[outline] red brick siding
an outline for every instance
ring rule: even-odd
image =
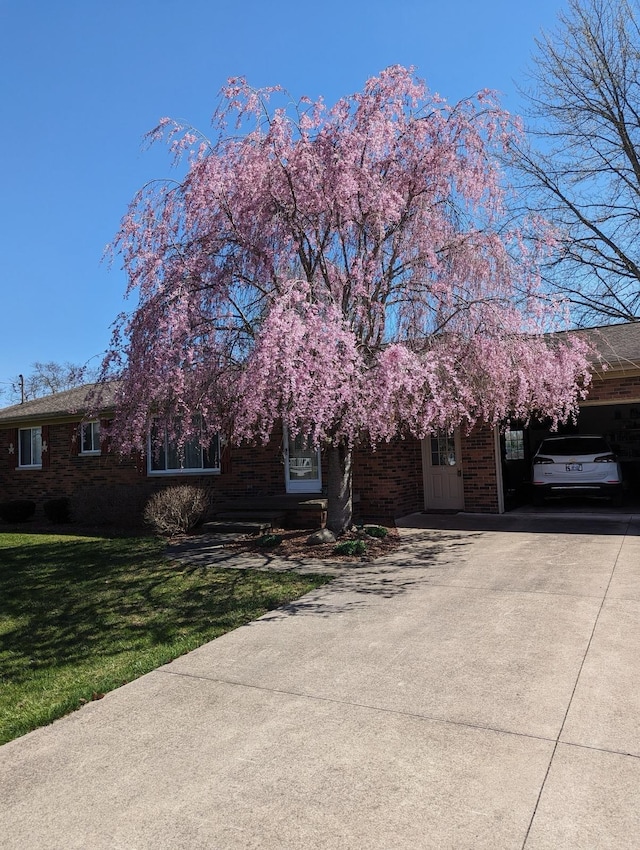
[[[495,452],[495,443],[493,429],[486,426],[476,427],[469,435],[463,434],[461,440],[462,461],[464,488],[465,511],[476,513],[495,513],[499,512],[498,491],[499,482],[497,476]]]
[[[152,476],[146,475],[146,464],[135,457],[121,457],[115,453],[105,452],[98,456],[78,454],[78,443],[73,438],[79,423],[49,424],[48,450],[50,467],[36,470],[11,469],[10,464],[9,443],[15,440],[15,429],[0,429],[0,501],[21,498],[33,499],[41,510],[42,503],[51,498],[71,495],[86,488],[127,488],[139,514],[148,497],[157,490],[180,483],[201,483],[209,489],[214,502],[245,496],[253,497],[279,495],[285,492],[284,470],[280,432],[275,434],[266,446],[233,446],[225,460],[224,471],[220,475]],[[410,439],[381,446],[375,453],[362,449],[357,451],[354,460],[354,492],[360,497],[355,505],[356,513],[365,519],[376,517],[394,517],[422,509],[424,502],[420,442]],[[326,483],[326,466],[323,461],[323,479]]]
[[[417,439],[407,439],[378,447],[376,453],[360,449],[356,454],[354,465],[354,493],[360,496],[360,500],[354,508],[364,516],[397,517],[424,509],[424,492],[421,445]],[[481,513],[497,513],[499,508],[494,436],[493,429],[483,426],[461,437],[462,462],[464,479],[465,511]]]
[[[595,379],[590,388],[587,402],[628,401],[640,399],[640,376],[617,376],[601,380]]]
[[[210,490],[214,502],[236,497],[281,495],[285,492],[284,471],[281,446],[281,433],[276,433],[267,446],[233,446],[221,475],[185,476],[148,476],[144,464],[141,471],[135,457],[123,458],[109,451],[98,456],[78,454],[77,441],[71,440],[76,423],[49,424],[49,467],[37,470],[12,469],[9,445],[15,437],[15,429],[0,429],[0,501],[19,498],[33,499],[39,506],[50,497],[69,496],[84,488],[126,487],[132,494],[138,513],[153,491],[180,483],[201,483]],[[355,452],[353,484],[357,500],[354,506],[356,516],[365,519],[398,517],[424,508],[424,494],[420,440],[408,439],[381,445],[375,452],[362,448]],[[462,439],[466,511],[497,512],[498,506],[493,434],[490,429],[475,431]],[[323,462],[323,479],[326,483],[326,468]]]
[[[398,517],[424,509],[424,497],[421,452],[421,442],[415,439],[408,438],[379,446],[375,452],[364,448],[356,451],[354,459],[353,487],[354,493],[359,499],[354,506],[356,516],[365,519]]]
[[[11,468],[9,448],[15,437],[15,429],[0,429],[0,498],[4,500],[18,498],[41,499],[69,495],[80,486],[91,483],[116,484],[138,484],[140,479],[130,459],[120,459],[114,455],[86,456],[78,455],[76,446],[72,443],[70,423],[48,425],[47,454],[49,463],[41,469],[27,469]]]
[[[284,471],[281,452],[281,437],[276,435],[266,447],[232,447],[230,453],[230,471],[217,475],[146,475],[146,460],[133,457],[124,457],[108,452],[97,455],[79,455],[77,441],[72,438],[77,424],[60,423],[48,425],[48,464],[41,469],[27,469],[11,468],[11,462],[15,454],[9,454],[9,444],[15,441],[16,429],[0,429],[0,501],[22,498],[35,500],[38,505],[50,498],[68,496],[85,487],[113,487],[124,486],[137,489],[137,502],[142,504],[157,490],[180,483],[201,483],[210,489],[214,498],[222,499],[232,496],[280,494],[284,492]]]

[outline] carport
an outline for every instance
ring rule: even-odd
[[[622,467],[626,499],[632,503],[640,500],[640,323],[627,323],[573,332],[585,335],[598,351],[599,359],[594,365],[593,381],[587,398],[581,403],[578,421],[561,427],[557,433],[597,434],[605,437],[618,457]],[[501,437],[502,464],[505,505],[507,510],[527,504],[530,500],[531,460],[541,441],[550,434],[548,423],[534,422],[527,427],[515,425]],[[591,509],[599,503],[591,500]]]

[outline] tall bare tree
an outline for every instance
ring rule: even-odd
[[[545,272],[548,285],[572,301],[575,319],[581,324],[640,320],[640,34],[637,0],[569,0],[567,13],[559,16],[559,28],[539,39],[527,88],[522,91],[528,102],[528,147],[517,147],[515,157],[528,209],[540,212],[557,227],[558,239]]]

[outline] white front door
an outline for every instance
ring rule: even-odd
[[[460,510],[464,508],[464,495],[461,462],[460,437],[459,432],[455,431],[453,435],[442,432],[422,440],[422,450],[425,502],[425,510]]]
[[[319,448],[308,447],[305,441],[299,436],[293,439],[289,438],[285,429],[284,439],[285,481],[287,493],[318,493],[322,492],[321,469],[321,454]]]

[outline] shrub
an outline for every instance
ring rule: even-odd
[[[334,547],[334,553],[340,555],[360,555],[366,553],[366,545],[364,541],[360,539],[356,540],[350,540],[339,543]]]
[[[28,500],[12,500],[0,504],[0,518],[9,523],[16,523],[25,522],[32,518],[36,509],[36,505],[34,501]]]
[[[260,547],[267,548],[274,548],[280,545],[283,539],[281,535],[271,533],[267,533],[269,534],[264,534],[258,539],[257,543]]]
[[[366,534],[372,537],[380,539],[384,539],[388,534],[388,529],[382,526],[365,526],[364,530]]]
[[[207,492],[203,488],[191,485],[183,485],[167,488],[154,494],[147,503],[144,513],[144,520],[160,534],[171,535],[188,532],[200,525],[206,516],[209,506]]]
[[[43,506],[44,512],[50,522],[58,524],[63,524],[71,521],[71,511],[69,498],[64,497],[50,499],[46,501]]]

